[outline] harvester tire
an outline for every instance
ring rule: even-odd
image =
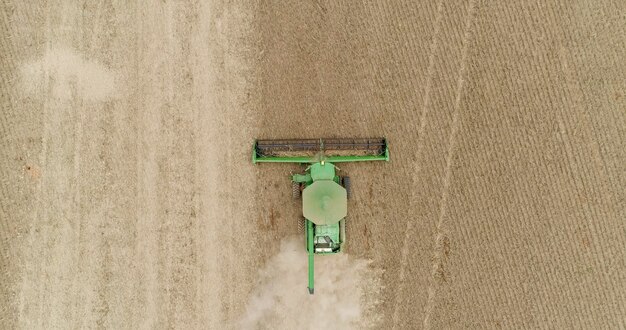
[[[299,234],[304,234],[305,232],[305,218],[303,217],[299,217],[298,222],[298,230]]]
[[[345,189],[347,194],[347,198],[350,199],[351,197],[351,185],[350,178],[349,176],[345,176],[344,178],[343,176],[343,186]]]
[[[295,199],[299,199],[301,194],[300,187],[300,183],[296,182],[292,182],[292,197],[295,201]]]
[[[347,218],[345,218],[341,220],[339,224],[340,224],[340,234],[342,246],[345,246],[346,238],[346,222]]]

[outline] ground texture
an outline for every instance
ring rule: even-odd
[[[335,259],[356,268],[327,267],[343,271],[330,286],[355,277],[362,305],[337,314],[338,321],[361,320],[347,325],[403,329],[426,328],[625,328],[626,316],[626,1],[378,1],[374,2],[310,1],[33,1],[4,0],[0,10],[0,328],[254,328],[307,327],[350,293],[329,288],[308,299],[304,281],[278,299],[291,302],[281,319],[260,315],[266,291],[282,292],[288,281],[268,279],[289,271],[289,252],[276,257],[284,240],[298,233],[299,204],[290,202],[289,173],[301,170],[295,165],[250,165],[250,149],[253,138],[388,137],[393,160],[388,163],[346,164],[339,167],[352,177],[354,197],[349,203],[347,256]],[[300,298],[321,315],[302,319],[308,308],[296,309]],[[258,272],[268,266],[282,270],[273,276]]]

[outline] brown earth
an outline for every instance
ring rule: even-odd
[[[368,266],[382,287],[361,287],[372,306],[360,306],[370,326],[388,328],[626,328],[626,1],[405,1],[371,2],[303,1],[245,2],[155,1],[132,4],[126,1],[7,1],[0,3],[0,185],[0,328],[218,328],[239,326],[259,285],[258,272],[280,251],[280,241],[297,234],[298,204],[289,202],[289,173],[300,169],[295,165],[250,165],[250,148],[253,138],[388,137],[392,154],[391,163],[343,164],[340,169],[352,177],[354,197],[350,202],[347,256],[371,261]],[[308,304],[331,304],[319,290]],[[261,323],[246,326],[269,328],[292,323]],[[305,278],[292,294],[306,296]]]

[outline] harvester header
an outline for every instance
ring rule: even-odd
[[[255,141],[252,159],[253,163],[264,162],[293,163],[316,163],[323,160],[331,163],[363,161],[389,160],[389,152],[387,146],[386,138],[359,138],[357,139],[309,139],[261,140]]]

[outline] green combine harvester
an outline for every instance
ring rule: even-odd
[[[347,201],[350,197],[350,178],[346,176],[337,176],[335,163],[366,161],[389,160],[389,152],[386,140],[382,138],[366,139],[317,139],[295,140],[255,140],[252,160],[255,164],[260,162],[309,164],[303,174],[295,174],[291,176],[293,197],[298,198],[302,195],[302,208],[304,219],[304,228],[309,267],[308,288],[310,294],[314,294],[314,254],[332,254],[340,252],[346,241],[345,226],[347,211]]]

